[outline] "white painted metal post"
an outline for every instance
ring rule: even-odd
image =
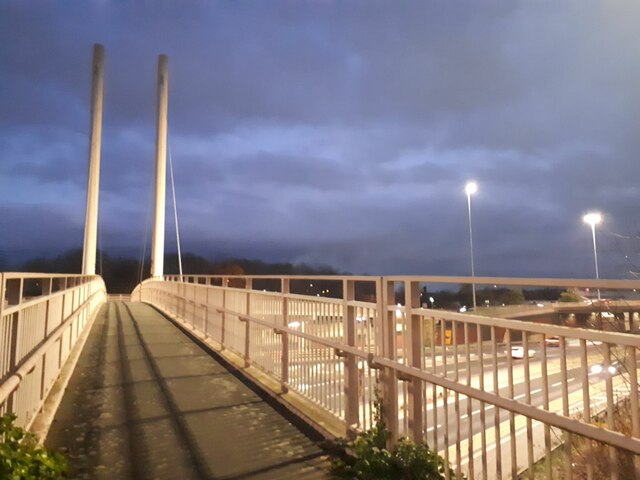
[[[102,45],[96,44],[93,51],[91,125],[89,153],[89,168],[87,188],[87,195],[83,255],[82,275],[95,275],[97,242],[100,163],[103,98],[104,74],[104,49]]]
[[[345,360],[345,381],[344,386],[346,399],[345,418],[347,429],[347,436],[353,437],[359,425],[359,412],[358,383],[359,379],[358,366],[355,356],[347,352]],[[355,308],[349,303],[355,299],[355,286],[354,281],[345,279],[343,282],[343,329],[347,345],[351,347],[356,347],[355,312]]]
[[[158,105],[156,151],[156,178],[154,228],[152,240],[151,274],[152,278],[161,278],[163,274],[164,252],[165,217],[166,187],[166,156],[167,134],[168,88],[168,56],[160,55],[158,61]]]
[[[282,393],[288,393],[289,373],[289,341],[287,332],[283,332],[281,336],[282,346],[281,369],[281,389]],[[283,296],[282,301],[282,319],[284,327],[288,327],[289,319],[289,300],[287,296],[290,292],[290,280],[284,277],[281,281],[281,292]]]
[[[408,356],[411,366],[421,370],[424,362],[422,323],[422,319],[420,315],[416,315],[412,313],[412,309],[420,307],[420,290],[418,282],[405,281],[405,311],[408,322],[410,343],[407,345],[405,340],[405,348],[409,346],[409,352]],[[417,378],[413,378],[409,386],[409,422],[410,434],[413,441],[420,442],[423,440],[424,427],[423,414],[423,381]]]
[[[245,281],[246,297],[246,305],[245,310],[247,318],[245,322],[245,348],[244,363],[245,367],[249,367],[251,362],[250,355],[250,321],[248,318],[251,314],[251,301],[252,279],[248,277]]]
[[[388,307],[395,304],[395,296],[394,283],[391,281],[386,281],[384,277],[380,277],[377,283],[376,292],[376,296],[378,303],[378,316],[382,329],[382,356],[391,360],[396,360],[397,356],[396,335],[396,320],[394,311],[390,311]],[[382,399],[382,417],[391,432],[391,437],[390,442],[394,445],[399,436],[398,413],[398,396],[397,379],[395,370],[391,368],[384,368],[382,372],[382,387],[381,391]]]

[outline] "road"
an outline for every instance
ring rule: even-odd
[[[445,456],[445,441],[449,446],[450,461],[455,461],[456,445],[460,445],[461,465],[466,470],[465,458],[469,457],[469,438],[473,437],[474,474],[478,474],[482,467],[482,431],[487,441],[487,468],[491,479],[496,476],[496,412],[492,405],[484,405],[484,426],[482,420],[482,407],[480,402],[460,395],[456,406],[456,394],[450,391],[445,403],[442,389],[427,385],[425,389],[425,425],[427,442]],[[542,370],[542,359],[539,351],[529,360],[530,380],[525,379],[524,360],[512,359],[513,393],[511,398],[509,383],[509,362],[503,345],[494,360],[493,354],[485,353],[481,362],[477,354],[470,354],[471,361],[466,363],[466,353],[458,356],[458,379],[466,385],[468,374],[472,386],[479,388],[481,373],[484,368],[484,389],[494,393],[493,380],[495,365],[499,382],[499,395],[525,403],[529,394],[531,405],[543,407],[545,403]],[[343,361],[325,349],[311,348],[303,354],[292,354],[290,381],[297,385],[303,394],[325,405],[336,414],[343,414],[343,388],[344,374]],[[580,365],[580,347],[569,345],[567,349],[567,366],[566,381],[560,369],[560,348],[547,347],[547,377],[549,410],[563,413],[563,384],[567,386],[570,415],[582,411],[582,369]],[[500,450],[503,475],[510,474],[511,460],[510,411],[499,409],[497,420],[500,432]],[[363,380],[361,388],[361,420],[363,429],[371,425],[371,409],[365,406],[375,387],[375,372],[367,378],[369,371],[364,362],[360,362]],[[519,468],[527,465],[527,420],[523,417],[514,415],[515,444]],[[455,359],[452,354],[436,356],[435,369],[429,352],[425,359],[425,370],[454,380],[456,373]],[[592,413],[606,404],[604,376],[590,373],[588,377]],[[534,462],[545,454],[544,425],[531,421],[531,436],[534,446]],[[406,418],[406,383],[399,382],[398,406],[401,434],[408,434]],[[590,345],[587,350],[589,365],[603,361],[600,345]],[[613,391],[616,397],[625,395],[624,384]],[[552,442],[557,445],[559,438],[552,433]]]

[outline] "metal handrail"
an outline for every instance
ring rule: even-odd
[[[469,277],[371,277],[219,276],[185,276],[183,281],[146,280],[134,290],[135,297],[158,306],[170,315],[183,319],[189,326],[243,356],[246,366],[253,364],[280,379],[283,392],[293,389],[343,421],[347,429],[367,427],[366,415],[372,415],[372,383],[363,391],[362,378],[379,377],[385,420],[394,435],[409,435],[416,441],[431,437],[432,446],[459,470],[466,463],[472,476],[475,456],[482,455],[483,468],[487,468],[487,450],[476,454],[472,443],[486,445],[488,432],[494,435],[497,450],[511,449],[495,456],[496,475],[509,460],[512,476],[521,471],[523,450],[516,451],[516,441],[526,442],[529,469],[539,458],[541,447],[551,459],[551,428],[572,433],[588,441],[609,445],[613,470],[619,450],[640,457],[640,418],[637,365],[640,335],[528,322],[418,307],[422,283],[465,283],[528,286],[561,286],[639,290],[639,281],[610,280],[473,278]],[[622,378],[596,379],[596,387],[590,384],[589,365],[601,357],[605,368],[613,362],[612,355],[623,355],[629,389],[625,396],[630,403],[631,437],[617,431],[612,419]],[[343,281],[342,299],[289,293],[290,280],[316,280],[322,279]],[[538,360],[530,361],[527,354],[519,365],[512,358],[513,332],[522,334],[522,349],[539,348]],[[355,285],[359,282],[375,282],[375,303],[355,300]],[[281,279],[280,292],[252,288],[257,278]],[[245,288],[212,285],[212,279],[244,279]],[[538,425],[545,428],[544,444],[533,447],[532,432]],[[559,374],[566,380],[550,397],[550,376]],[[477,434],[470,418],[480,404],[482,430]],[[548,353],[545,338],[558,336],[557,355]],[[395,304],[396,287],[401,283],[405,291],[405,306]],[[582,390],[567,388],[568,372],[582,384]],[[468,436],[461,441],[460,420],[468,416]],[[526,420],[526,439],[516,429],[519,416]],[[576,418],[572,412],[577,401],[584,407],[584,418]],[[633,316],[637,309],[627,304],[630,326],[640,324]],[[591,419],[602,411],[607,417],[605,428]],[[564,448],[567,465],[571,465],[571,448]],[[601,388],[606,399],[589,398]],[[542,383],[541,389],[528,384],[531,377]],[[459,363],[466,365],[467,373],[458,373]],[[485,411],[494,408],[489,421],[485,421]],[[448,412],[448,402],[457,414],[452,418]],[[501,434],[511,441],[503,448]],[[562,441],[571,446],[571,437],[565,435]],[[444,431],[444,446],[436,431]],[[551,471],[551,462],[545,462],[548,476]],[[516,396],[516,381],[519,387],[523,394]],[[593,458],[587,458],[588,469],[592,467]],[[509,413],[507,421],[498,412]],[[470,456],[461,456],[468,447]],[[461,410],[466,400],[466,416]]]

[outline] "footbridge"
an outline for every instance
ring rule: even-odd
[[[635,478],[640,450],[640,413],[637,382],[639,335],[496,318],[425,308],[421,301],[422,286],[464,283],[614,289],[627,292],[639,287],[636,281],[429,277],[167,276],[142,282],[128,297],[109,300],[99,276],[3,273],[0,319],[1,362],[0,411],[16,413],[19,424],[41,434],[47,445],[67,451],[76,475],[87,478],[223,478],[325,478],[327,460],[318,442],[325,437],[352,436],[374,425],[376,400],[383,404],[382,416],[395,438],[403,436],[430,444],[457,474],[477,478],[584,478]],[[520,347],[525,355],[512,354]]]

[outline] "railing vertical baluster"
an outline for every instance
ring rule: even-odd
[[[46,370],[47,354],[42,356],[41,368],[40,389],[40,400],[43,400],[45,395],[46,385],[45,387],[46,376],[45,374]],[[43,336],[41,340],[47,339],[48,334],[48,330],[50,314],[50,300],[46,299],[45,314],[43,329]],[[51,292],[51,282],[49,281],[48,293],[42,293],[48,296]],[[43,289],[45,288],[43,283]]]
[[[377,283],[377,293],[379,290],[381,300],[378,305],[378,318],[383,333],[382,338],[382,355],[391,360],[397,360],[396,329],[396,321],[395,312],[389,309],[390,306],[395,304],[395,290],[393,281],[388,281],[383,277],[379,277]],[[382,412],[383,418],[389,429],[391,434],[390,442],[395,443],[399,435],[398,408],[398,395],[397,378],[395,370],[390,368],[385,368],[383,372],[381,396],[384,407]]]
[[[530,365],[528,351],[529,353],[529,338],[527,332],[523,332],[523,349],[525,353],[524,378],[525,390],[525,402],[530,405],[532,402],[531,389]],[[532,421],[530,417],[526,417],[527,445],[528,476],[532,480],[534,479],[534,472],[533,468],[534,464],[534,453]]]
[[[454,408],[455,412],[456,434],[455,455],[456,453],[456,477],[461,477],[461,443],[460,436],[461,438],[460,411],[460,394],[456,391],[454,394]],[[454,381],[459,382],[459,362],[458,355],[457,332],[457,322],[453,321],[452,324],[452,338],[454,354]]]
[[[517,478],[517,457],[516,448],[515,425],[515,415],[513,411],[509,411],[509,435],[510,453],[511,475],[513,479]],[[507,328],[506,333],[506,341],[507,345],[506,349],[507,355],[508,381],[508,396],[510,399],[514,399],[514,388],[513,365],[511,330]],[[528,351],[523,349],[523,355],[528,361]]]
[[[432,406],[433,423],[432,427],[433,431],[433,447],[435,452],[439,452],[438,443],[439,436],[438,433],[438,403],[437,398],[438,394],[436,385],[432,383],[432,396],[431,400]],[[431,336],[431,362],[432,372],[435,376],[437,367],[436,350],[436,320],[433,316],[430,323]]]
[[[608,371],[609,367],[611,364],[611,347],[609,343],[605,343],[604,370],[606,377],[605,383],[606,387],[607,415],[607,427],[612,430],[614,430],[615,418],[615,408],[613,394],[612,376]],[[618,465],[618,460],[617,449],[614,447],[609,447],[609,459],[611,471],[611,480],[617,480],[619,476]]]
[[[627,369],[629,373],[630,391],[630,403],[632,426],[632,436],[636,438],[640,437],[640,408],[638,394],[637,356],[636,348],[629,345],[626,349]],[[640,455],[634,455],[634,466],[636,479],[640,478]],[[634,313],[630,312],[630,324],[633,314]]]
[[[225,349],[225,340],[226,318],[227,298],[227,286],[228,280],[224,277],[221,278],[222,286],[221,290],[222,292],[222,299],[221,326],[220,341],[221,347],[221,351]]]
[[[580,341],[581,381],[582,381],[583,405],[583,413],[584,421],[590,423],[591,421],[591,414],[589,390],[589,372],[586,340],[582,339]],[[593,476],[593,461],[592,456],[593,448],[593,444],[591,440],[585,438],[586,448],[587,479],[591,480]]]
[[[487,480],[488,476],[487,448],[486,433],[486,417],[485,402],[481,401],[480,406],[481,432],[481,449],[482,453],[481,457],[482,469],[482,479]],[[485,387],[484,378],[484,356],[483,347],[482,326],[478,323],[476,331],[478,346],[478,356],[480,364],[480,368],[479,389],[484,391]]]
[[[251,361],[250,358],[250,342],[251,322],[248,317],[251,315],[251,299],[252,279],[248,277],[245,281],[245,292],[246,298],[245,312],[247,317],[245,325],[245,357],[244,359],[245,367],[249,366]]]
[[[204,320],[203,331],[205,339],[207,339],[209,335],[208,336],[209,312],[209,297],[211,289],[209,286],[208,280],[204,288],[205,295],[204,296]]]
[[[1,321],[3,314],[4,307],[6,299],[5,274],[0,272],[0,321]]]
[[[193,304],[192,313],[193,311],[192,318],[192,325],[195,330],[197,323],[197,314],[198,310],[197,299],[199,287],[197,280],[198,279],[194,279],[194,283],[191,287],[193,291]]]
[[[283,332],[281,336],[281,345],[282,349],[281,360],[281,391],[284,393],[288,392],[289,374],[289,338],[287,332]],[[289,300],[288,296],[290,292],[290,282],[288,278],[281,279],[282,307],[282,324],[284,327],[288,327],[289,321]]]
[[[468,448],[467,452],[468,458],[468,477],[474,479],[475,477],[475,473],[473,439],[473,425],[472,418],[473,406],[471,397],[466,396],[467,406],[467,444]],[[464,340],[466,352],[466,369],[467,373],[466,378],[466,382],[467,386],[471,387],[471,356],[469,338],[469,333],[468,322],[464,322]]]
[[[345,373],[345,390],[346,400],[345,417],[347,428],[347,435],[351,437],[355,435],[355,432],[359,425],[358,392],[358,371],[357,364],[354,354],[348,353],[344,361]],[[345,336],[346,344],[351,347],[356,346],[355,318],[354,307],[349,303],[355,299],[355,294],[354,281],[345,279],[343,282],[343,327]]]
[[[410,366],[418,369],[422,369],[424,356],[423,351],[423,346],[422,323],[421,316],[413,313],[412,308],[420,308],[420,287],[418,282],[405,281],[405,312],[409,328],[409,353],[408,357]],[[420,442],[423,440],[423,417],[422,419],[423,408],[422,387],[423,381],[416,378],[412,378],[408,387],[409,399],[409,422],[410,434],[413,441]]]
[[[547,357],[546,336],[543,335],[541,347],[542,349],[541,375],[543,400],[543,407],[545,410],[549,410],[549,387],[548,380]],[[548,424],[544,424],[545,459],[545,469],[547,480],[552,480],[551,448],[551,431]]]
[[[443,423],[444,431],[444,452],[445,474],[445,478],[449,480],[450,476],[450,468],[449,449],[450,445],[449,428],[449,421],[448,398],[450,391],[445,388],[442,389],[443,397],[443,413],[444,419]],[[442,376],[447,377],[447,360],[446,337],[446,323],[445,319],[441,319],[441,325],[440,338],[442,349]]]
[[[563,415],[569,416],[568,382],[566,381],[567,377],[566,350],[566,341],[565,337],[560,337],[560,356],[561,378],[566,380],[562,382],[562,397]],[[570,433],[565,431],[564,434],[564,464],[565,478],[570,480],[572,477],[572,439]]]
[[[499,480],[502,478],[501,444],[500,419],[500,410],[498,407],[494,407],[494,428],[495,444],[496,466],[496,478]],[[494,394],[500,396],[499,387],[497,350],[496,327],[491,325],[492,356],[493,366],[492,364],[493,372],[493,386]]]

